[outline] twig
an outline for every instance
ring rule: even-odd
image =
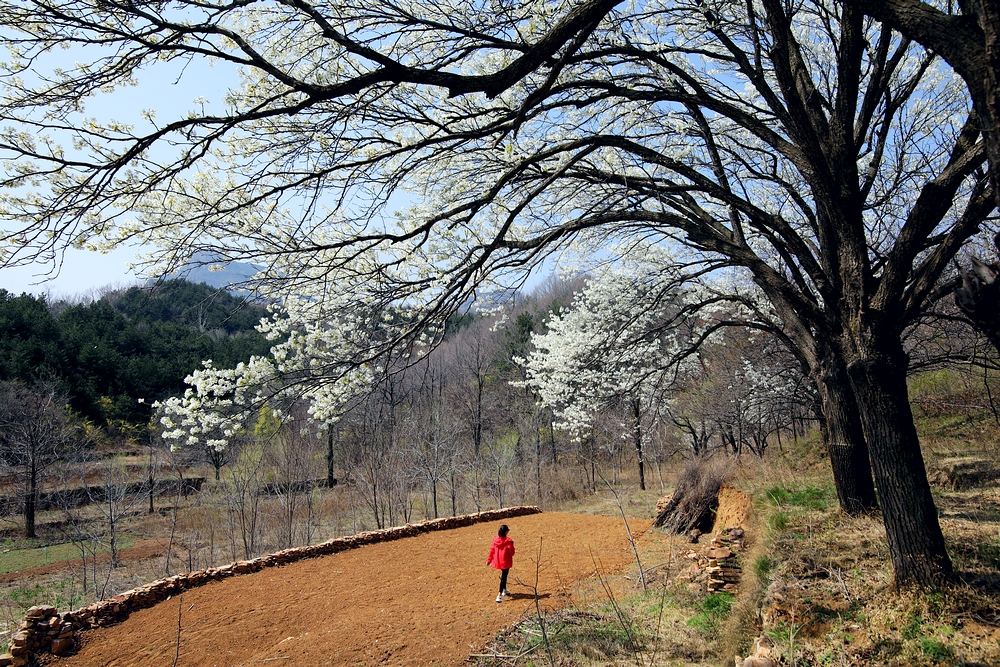
[[[594,554],[592,548],[590,552],[596,571],[599,580],[608,598],[620,624],[628,639],[636,664],[641,667],[638,643],[633,636],[628,619],[625,613],[618,604],[610,585],[603,576],[599,560]]]
[[[624,523],[628,539],[636,559],[640,581],[645,594],[647,586],[645,575],[635,541],[632,534],[618,493],[607,479],[599,472],[601,478],[612,492]]]
[[[537,586],[538,586],[540,564],[542,551],[542,538],[540,537],[536,556],[535,579],[532,589],[533,593],[535,606],[543,641],[549,660],[550,666],[554,667],[555,664],[547,634],[544,619],[541,613]]]
[[[847,586],[845,581],[842,576],[842,571],[839,567],[837,568],[829,568],[829,572],[835,576],[843,590],[844,596],[848,602],[854,602],[850,594]]]
[[[664,608],[668,582],[664,581],[661,590],[661,596],[655,633],[653,651],[650,660],[650,666],[654,665],[656,656],[659,646],[660,631],[662,626],[663,608]]]
[[[182,607],[183,595],[180,595],[178,599],[177,631],[175,649],[175,655],[173,660],[172,667],[176,667],[178,662],[181,639],[181,633],[182,625],[181,621],[182,615]]]

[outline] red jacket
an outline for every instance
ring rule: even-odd
[[[497,569],[508,569],[512,567],[515,550],[514,544],[512,538],[496,536],[492,543],[487,561],[487,564]]]

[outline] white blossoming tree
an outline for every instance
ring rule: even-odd
[[[232,369],[216,369],[210,360],[184,380],[190,385],[182,397],[169,398],[160,405],[164,439],[176,446],[199,446],[222,450],[233,438],[245,433],[261,408],[268,406],[276,419],[282,419],[282,406],[298,401],[307,404],[309,417],[320,425],[329,425],[338,419],[348,400],[368,389],[379,363],[372,340],[358,337],[359,330],[369,335],[380,330],[391,329],[393,316],[380,317],[367,311],[363,315],[344,309],[329,311],[322,306],[330,304],[305,296],[289,297],[280,305],[273,306],[273,317],[262,320],[259,329],[275,342],[269,357],[254,357]]]
[[[670,331],[657,331],[664,320],[664,311],[671,305],[662,292],[668,289],[648,272],[637,273],[624,267],[615,267],[590,280],[574,300],[571,309],[551,316],[545,333],[532,335],[533,351],[524,362],[528,378],[524,383],[535,391],[542,403],[552,409],[558,421],[554,425],[579,437],[593,429],[595,418],[618,402],[627,404],[630,421],[626,434],[636,449],[640,488],[645,489],[644,441],[658,420],[660,407],[671,380],[667,365],[673,348]]]
[[[741,290],[727,289],[716,276],[712,289],[691,281],[678,270],[680,263],[658,246],[633,246],[612,265],[603,265],[577,294],[571,306],[551,318],[546,333],[532,335],[533,349],[526,362],[527,382],[560,420],[555,425],[580,437],[592,430],[596,419],[614,406],[626,405],[629,421],[623,434],[631,440],[638,456],[640,484],[643,488],[643,442],[664,420],[689,435],[690,449],[696,455],[706,452],[713,432],[738,455],[745,445],[762,457],[770,435],[781,428],[778,415],[787,402],[802,399],[803,370],[781,346],[781,338],[769,335],[775,324],[762,319],[760,298],[749,285]],[[731,298],[739,290],[741,299]]]

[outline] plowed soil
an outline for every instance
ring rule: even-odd
[[[76,655],[50,660],[53,665],[81,667],[187,667],[355,665],[458,665],[483,648],[498,632],[535,612],[535,588],[544,609],[568,605],[574,584],[595,574],[595,556],[603,572],[626,568],[632,557],[621,519],[557,512],[507,519],[517,550],[509,580],[510,600],[496,604],[498,573],[484,563],[499,521],[372,545],[214,582],[136,613],[117,626],[88,630]],[[633,534],[640,533],[647,522],[632,524]]]

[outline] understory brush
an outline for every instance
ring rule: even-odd
[[[546,620],[554,663],[584,667],[631,665],[645,667],[730,665],[757,649],[783,667],[980,667],[1000,664],[1000,484],[1000,467],[996,463],[1000,430],[989,415],[943,421],[938,417],[918,421],[941,523],[957,575],[954,583],[941,591],[895,590],[882,519],[878,514],[850,517],[841,512],[818,435],[803,439],[765,459],[743,458],[731,483],[755,498],[746,547],[739,555],[741,581],[738,592],[705,594],[677,577],[689,549],[704,549],[680,537],[649,531],[638,542],[648,587],[643,594],[635,564],[627,573],[606,574],[575,592],[572,608],[549,612]],[[538,619],[528,618],[500,637],[478,661],[483,666],[551,664],[536,631]],[[598,495],[580,502],[575,510],[612,514],[613,500]],[[647,503],[646,517],[656,500],[628,488],[621,493],[624,502]]]

